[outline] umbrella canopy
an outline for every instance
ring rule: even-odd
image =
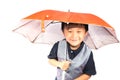
[[[54,44],[55,42],[60,40],[64,38],[64,36],[61,30],[61,22],[74,23],[80,23],[87,24],[89,25],[89,29],[88,34],[84,40],[84,41],[90,48],[95,49],[99,48],[105,45],[114,43],[118,43],[119,41],[116,36],[114,28],[111,26],[109,24],[99,17],[95,15],[88,13],[81,13],[73,12],[67,11],[69,12],[54,10],[42,10],[44,11],[37,12],[33,14],[22,19],[20,24],[18,28],[17,28],[12,31],[19,33],[23,35],[27,38],[33,43],[41,43]]]

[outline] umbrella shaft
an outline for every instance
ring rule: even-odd
[[[63,71],[62,74],[62,80],[65,80],[65,71]]]

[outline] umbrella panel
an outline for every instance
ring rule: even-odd
[[[64,36],[61,29],[61,24],[62,23],[49,20],[45,20],[44,22],[45,26],[45,32],[42,32],[41,29],[41,20],[22,20],[22,23],[19,28],[15,29],[14,31],[21,34],[25,37],[29,39],[31,42],[36,43],[52,44],[53,44],[58,41],[64,39]],[[85,37],[84,41],[89,47],[93,49],[97,49],[105,45],[119,42],[116,37],[115,32],[113,29],[105,27],[95,25],[91,24],[89,24],[89,28],[88,35]]]
[[[64,37],[63,33],[61,29],[61,23],[59,22],[54,22],[52,23],[51,23],[45,27],[45,32],[42,32],[38,37],[35,42],[38,43],[42,43],[53,44],[58,41],[64,39]]]
[[[41,26],[41,21],[39,20],[21,20],[21,23],[18,28],[14,29],[13,31],[23,35],[25,38],[29,39],[29,41],[31,41],[33,43],[42,43],[49,44],[53,44],[58,41],[64,38],[64,36],[61,30],[61,23],[59,22],[54,22],[50,20],[46,20],[44,21],[45,25],[45,32],[43,32],[42,33],[41,28],[40,24]]]
[[[89,29],[88,34],[85,39],[86,40],[84,40],[89,47],[95,49],[97,49],[105,45],[111,44],[114,43],[118,43],[119,42],[117,38],[114,30],[110,28],[106,28],[101,26],[91,25],[89,25]]]

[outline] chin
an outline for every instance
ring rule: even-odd
[[[72,43],[71,46],[75,46],[73,47],[80,45],[77,43]]]

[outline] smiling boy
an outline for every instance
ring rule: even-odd
[[[61,28],[65,37],[66,38],[54,44],[53,48],[51,50],[50,54],[48,55],[49,61],[50,64],[56,67],[57,67],[57,76],[56,80],[62,80],[62,78],[63,74],[62,76],[63,71],[65,71],[64,78],[64,80],[87,80],[92,76],[90,75],[95,75],[96,73],[95,65],[93,57],[93,53],[92,52],[83,41],[85,37],[87,34],[88,29],[88,25],[86,24],[70,23],[67,24],[67,23],[62,22],[62,28]]]

